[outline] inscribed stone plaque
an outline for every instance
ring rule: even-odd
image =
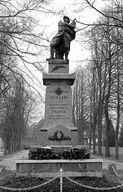
[[[47,86],[46,95],[46,100],[45,119],[48,120],[68,120],[72,121],[72,99],[71,86],[69,85],[49,85]]]

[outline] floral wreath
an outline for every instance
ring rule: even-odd
[[[49,136],[48,140],[55,141],[61,141],[70,140],[72,139],[68,136],[64,136],[63,132],[61,131],[56,131],[53,136]]]

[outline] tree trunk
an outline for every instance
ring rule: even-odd
[[[99,104],[98,108],[99,106],[98,111],[98,155],[102,155],[102,110],[103,112],[102,106],[101,97],[99,101]]]
[[[117,120],[116,124],[115,139],[115,159],[119,159],[119,154],[118,139],[119,129],[120,115],[120,89],[119,91],[120,87],[120,78],[119,69],[119,65],[117,62]]]
[[[102,73],[101,75],[102,69],[102,63],[101,61],[98,67],[97,65],[98,69],[97,67],[98,73],[99,88],[99,94],[98,109],[98,118],[97,116],[98,120],[98,155],[102,155],[102,113],[103,109],[102,100]],[[101,56],[102,57],[102,53]],[[102,60],[104,59],[100,59]]]
[[[93,154],[96,154],[96,116],[95,115],[97,114],[94,114],[94,115],[93,119],[94,117],[93,122]]]
[[[118,161],[119,157],[119,152],[118,139],[118,132],[119,132],[117,128],[116,127],[115,138],[115,159],[117,159]]]
[[[109,144],[110,136],[110,122],[108,110],[107,105],[108,105],[106,102],[105,111],[106,127],[106,130],[105,139],[106,137],[105,142],[105,157],[110,157],[110,148]]]
[[[96,152],[96,132],[95,125],[93,125],[93,153],[95,156]]]

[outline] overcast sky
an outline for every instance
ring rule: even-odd
[[[88,23],[92,23],[94,21],[98,18],[99,14],[95,11],[93,9],[87,8],[79,12],[76,11],[81,8],[80,7],[80,6],[84,0],[52,0],[50,5],[49,6],[50,9],[54,11],[52,12],[56,12],[56,14],[46,13],[47,14],[40,13],[37,15],[34,16],[39,20],[40,25],[44,25],[43,26],[45,30],[45,25],[46,27],[45,33],[49,38],[50,36],[50,41],[57,32],[58,28],[58,24],[59,20],[61,20],[64,15],[66,15],[70,17],[70,19],[72,19],[76,18],[78,22],[79,21]],[[77,32],[76,35],[76,39],[71,42],[71,47],[69,55],[70,67],[70,72],[74,72],[77,65],[85,65],[87,60],[89,59],[90,53],[87,49],[88,47],[87,43],[80,43],[78,39],[83,40],[81,39],[85,37],[82,34],[80,38],[80,32]],[[106,1],[102,0],[96,0],[96,5],[98,8],[102,8],[104,5]],[[47,70],[48,66],[47,62],[43,64],[45,70]],[[83,27],[81,26],[83,25],[79,25],[77,22],[77,28]],[[47,56],[46,55],[46,59],[51,56],[49,52]],[[40,74],[38,75],[37,75],[40,80],[41,78],[41,74]],[[40,26],[37,26],[38,30],[40,30]],[[57,12],[60,11],[59,13]]]
[[[59,19],[62,19],[62,15],[66,15],[70,17],[70,19],[72,19],[76,18],[78,22],[79,21],[89,23],[95,22],[99,15],[95,10],[88,8],[85,9],[80,12],[77,12],[77,9],[80,9],[80,6],[84,0],[53,0],[52,7],[53,10],[56,11],[62,11],[60,10],[64,11],[58,15],[57,14],[54,16],[48,15],[46,16],[47,20],[46,22],[47,22],[51,23],[50,28],[50,33],[52,30],[52,37],[57,31],[57,27]],[[80,34],[80,32],[77,32],[76,34],[76,40],[74,40],[71,43],[71,49],[69,54],[70,66],[70,70],[71,72],[75,71],[76,64],[77,65],[82,64],[82,62],[78,62],[81,61],[83,61],[83,66],[85,63],[84,61],[88,59],[89,59],[89,51],[87,51],[87,47],[86,44],[82,43],[76,42],[77,41]],[[106,6],[107,1],[105,0],[96,0],[97,3],[95,5],[100,9]],[[77,22],[77,28],[78,28],[82,27]],[[82,38],[84,38],[83,36]]]
[[[58,21],[61,20],[64,15],[66,15],[70,17],[70,19],[72,19],[76,18],[78,22],[79,21],[88,23],[92,23],[94,20],[95,22],[99,15],[96,11],[92,10],[94,9],[87,8],[80,12],[76,12],[79,7],[80,9],[80,3],[78,3],[83,1],[81,0],[53,0],[53,1],[50,5],[50,9],[54,11],[55,12],[56,10],[56,14],[50,14],[52,13],[46,14],[42,14],[35,15],[39,21],[40,24],[43,25],[44,29],[46,27],[45,33],[50,39],[51,40],[53,36],[57,33],[58,27]],[[79,31],[76,35],[76,40],[73,40],[71,44],[70,54],[69,55],[69,59],[70,73],[74,72],[77,65],[82,65],[84,66],[86,62],[89,58],[89,51],[87,51],[87,45],[78,41],[80,33]],[[97,4],[95,5],[100,9],[104,7],[105,1],[103,0],[96,0]],[[42,74],[38,72],[34,72],[33,70],[35,76],[40,80],[38,81],[42,82]],[[45,88],[43,85],[41,88],[42,95],[44,98],[45,92]],[[48,63],[44,64],[46,70],[48,67]],[[77,28],[78,28],[82,27],[77,22]],[[38,27],[37,25],[38,30],[40,30],[40,26]],[[41,118],[41,114],[40,112],[39,118]],[[80,39],[84,38],[82,35]],[[48,57],[50,57],[50,52],[49,55]],[[59,13],[57,12],[60,11]],[[40,87],[39,90],[40,92]]]

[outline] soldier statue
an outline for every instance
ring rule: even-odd
[[[53,59],[63,59],[68,60],[68,56],[70,49],[70,42],[75,39],[75,33],[76,35],[75,29],[76,25],[75,18],[70,24],[70,20],[69,17],[65,16],[63,17],[63,21],[59,21],[58,26],[58,32],[53,38],[50,44],[50,58]]]

